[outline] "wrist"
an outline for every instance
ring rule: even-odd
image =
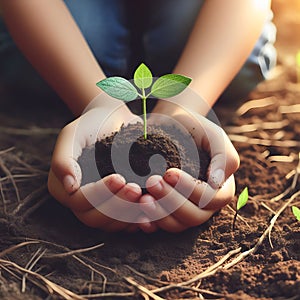
[[[160,113],[168,115],[174,115],[180,112],[185,111],[190,111],[193,113],[197,113],[204,116],[209,112],[211,108],[207,102],[198,94],[191,90],[187,90],[177,96],[171,98],[167,100],[162,99],[158,100],[156,105],[152,112],[156,113]]]
[[[114,98],[108,95],[104,92],[100,90],[100,93],[95,97],[89,101],[89,102],[82,112],[82,114],[86,113],[86,112],[96,108],[102,108],[109,111],[114,111],[118,109],[122,108],[123,111],[130,111],[128,107],[120,100]]]

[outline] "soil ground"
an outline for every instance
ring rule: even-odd
[[[248,185],[250,195],[249,202],[242,210],[237,220],[235,233],[231,229],[236,199],[203,225],[179,234],[160,232],[150,235],[141,233],[131,234],[109,234],[85,227],[68,210],[57,203],[47,192],[46,182],[50,159],[58,131],[71,117],[59,104],[55,108],[36,105],[34,111],[28,102],[2,106],[0,119],[0,299],[247,299],[300,299],[300,226],[290,211],[292,205],[300,207],[299,177],[300,129],[300,86],[297,82],[295,54],[300,48],[300,0],[274,0],[273,5],[278,32],[277,47],[279,51],[278,65],[270,79],[257,87],[246,102],[237,106],[216,108],[226,130],[240,154],[241,166],[236,175],[237,195]]]

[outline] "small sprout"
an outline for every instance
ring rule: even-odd
[[[245,187],[243,191],[241,193],[238,198],[237,205],[237,211],[238,211],[244,206],[245,206],[248,200],[248,187]]]
[[[294,206],[292,206],[292,211],[297,220],[300,221],[300,209],[298,207]]]
[[[97,83],[96,85],[109,95],[114,98],[127,102],[134,100],[138,97],[140,97],[142,101],[142,105],[144,126],[144,139],[147,139],[147,113],[146,100],[151,96],[158,98],[169,98],[179,94],[191,83],[191,79],[182,75],[176,74],[167,74],[160,77],[154,81],[154,79],[150,70],[143,62],[136,70],[134,73],[134,85],[126,79],[121,77],[109,77]]]
[[[237,216],[241,208],[245,206],[248,200],[248,187],[245,187],[244,189],[239,196],[237,201],[237,205],[236,210],[233,221],[232,229],[234,232],[235,228],[235,225]]]

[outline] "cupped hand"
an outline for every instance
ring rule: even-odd
[[[159,176],[153,176],[148,179],[146,186],[149,193],[141,197],[140,202],[141,208],[147,216],[143,218],[143,223],[140,224],[140,228],[146,232],[153,232],[160,228],[172,232],[179,232],[191,227],[196,226],[206,221],[218,210],[230,202],[234,195],[235,191],[235,183],[233,174],[237,169],[239,165],[239,157],[234,147],[226,134],[221,127],[210,121],[207,118],[176,105],[176,109],[170,110],[167,115],[167,119],[164,115],[156,113],[150,116],[149,120],[149,124],[167,124],[168,120],[173,119],[184,127],[192,136],[197,147],[209,153],[211,158],[207,176],[207,182],[201,181],[195,178],[183,171],[178,169],[171,169],[167,170],[163,177]]]
[[[51,194],[60,202],[71,209],[78,218],[85,224],[91,227],[99,228],[109,231],[117,231],[122,230],[133,231],[138,228],[137,224],[124,221],[124,214],[128,211],[127,207],[139,200],[142,192],[140,187],[136,184],[132,183],[126,183],[124,178],[121,175],[113,174],[102,179],[81,186],[82,174],[82,170],[77,161],[83,149],[92,145],[102,137],[111,135],[111,133],[119,130],[121,126],[133,122],[133,123],[140,119],[131,113],[127,106],[121,102],[111,98],[105,94],[102,94],[92,101],[86,112],[62,129],[58,137],[53,154],[48,180],[48,188]],[[138,209],[131,209],[129,218],[133,220],[138,217],[142,212]]]

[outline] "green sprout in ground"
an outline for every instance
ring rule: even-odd
[[[298,207],[294,206],[292,206],[292,211],[295,217],[299,222],[300,220],[300,209]]]
[[[245,206],[248,200],[248,187],[245,187],[243,191],[241,193],[238,198],[236,209],[236,210],[233,221],[232,229],[234,232],[235,228],[235,225],[237,216],[241,208]]]
[[[149,68],[143,63],[135,70],[133,84],[128,80],[122,77],[115,76],[113,77],[109,77],[97,83],[97,86],[100,88],[110,96],[117,99],[127,102],[134,100],[139,97],[142,101],[142,106],[144,126],[144,139],[147,139],[147,110],[146,101],[150,96],[161,99],[168,98],[175,96],[182,92],[190,83],[191,79],[182,75],[176,74],[166,74],[154,80],[153,76]]]

